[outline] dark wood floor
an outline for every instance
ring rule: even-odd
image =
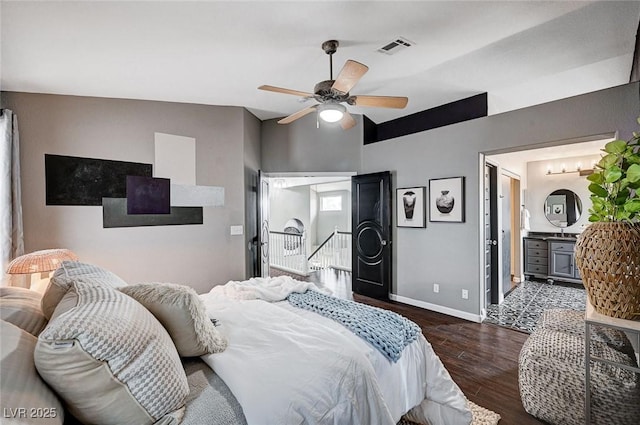
[[[392,301],[381,301],[353,293],[353,300],[394,311],[408,318],[418,324],[451,375],[468,399],[481,406],[501,414],[500,425],[522,425],[545,424],[524,411],[519,394],[518,381],[518,358],[520,350],[528,334],[490,324],[480,324]]]

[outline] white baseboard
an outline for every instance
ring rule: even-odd
[[[477,314],[474,314],[426,302],[390,293],[389,295],[390,299],[406,304],[418,307],[459,318],[478,323],[482,322],[481,316]]]

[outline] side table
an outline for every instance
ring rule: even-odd
[[[640,374],[640,367],[634,367],[614,362],[591,355],[591,325],[596,325],[620,330],[624,332],[632,343],[636,356],[636,364],[640,363],[639,352],[640,354],[640,321],[629,320],[610,317],[597,312],[590,303],[587,296],[585,319],[585,421],[586,425],[590,425],[591,421],[591,391],[590,384],[591,362],[599,362],[626,369]]]

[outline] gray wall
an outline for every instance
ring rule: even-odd
[[[276,188],[271,184],[269,196],[270,208],[269,215],[270,221],[269,226],[271,232],[283,232],[286,224],[290,219],[295,218],[301,220],[304,225],[306,236],[306,253],[310,254],[311,245],[313,240],[315,240],[315,230],[311,222],[311,191],[309,185],[286,188]]]
[[[77,253],[81,260],[104,266],[130,282],[147,281],[168,281],[187,284],[202,292],[231,279],[243,279],[247,275],[245,260],[246,248],[244,236],[230,236],[229,226],[233,224],[244,224],[246,203],[245,168],[256,169],[259,164],[258,133],[259,121],[241,108],[129,100],[3,92],[2,106],[13,110],[18,116],[20,133],[25,246],[26,252],[48,248],[68,248]],[[160,132],[196,138],[196,181],[198,185],[222,186],[225,190],[225,204],[223,208],[204,207],[204,225],[120,228],[104,229],[102,225],[102,208],[89,206],[45,206],[44,153],[95,158],[154,163],[154,132]]]
[[[316,128],[316,114],[310,114],[288,125],[277,124],[277,120],[268,120],[263,122],[261,135],[262,143],[262,154],[261,161],[263,172],[356,172],[360,170],[361,162],[363,133],[362,120],[361,116],[354,116],[357,122],[356,126],[346,131],[336,124],[320,123],[320,128]]]
[[[285,188],[275,188],[271,184],[269,197],[270,203],[270,209],[269,213],[270,221],[270,231],[283,232],[286,222],[292,218],[297,218],[302,221],[307,232],[310,226],[310,189],[308,185]]]

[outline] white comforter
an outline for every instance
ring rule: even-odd
[[[470,424],[471,416],[465,398],[423,336],[406,347],[397,364],[388,360],[372,346],[336,322],[309,311],[298,309],[285,302],[265,302],[261,297],[274,300],[287,298],[285,293],[292,291],[303,292],[315,285],[286,278],[272,278],[230,283],[201,296],[211,317],[220,321],[219,330],[229,338],[228,348],[222,353],[203,356],[203,360],[224,380],[241,405],[249,425],[340,424],[394,425],[410,409],[410,419],[432,424]]]

